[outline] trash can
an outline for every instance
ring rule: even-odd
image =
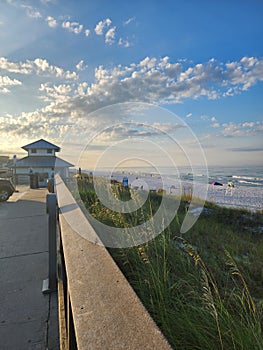
[[[35,189],[39,188],[38,179],[38,175],[36,174],[30,174],[30,187],[31,189]]]
[[[123,187],[128,187],[128,178],[127,177],[123,177],[122,183]]]
[[[54,193],[54,179],[52,178],[50,179],[48,179],[47,182],[47,188],[50,193]]]

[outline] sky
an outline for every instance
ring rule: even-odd
[[[78,0],[0,0],[0,155],[23,157],[25,154],[21,147],[38,139],[43,138],[62,147],[61,157],[76,164],[83,160],[83,166],[90,167],[96,163],[103,152],[105,161],[122,162],[116,155],[125,150],[124,155],[135,166],[139,164],[141,159],[152,164],[167,166],[170,161],[162,154],[171,154],[177,165],[184,165],[189,162],[198,164],[199,160],[205,158],[209,166],[262,166],[263,144],[263,2],[259,0],[199,0],[152,0],[114,1],[98,0],[94,1]]]

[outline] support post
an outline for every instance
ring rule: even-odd
[[[17,181],[16,166],[17,157],[15,154],[13,157],[14,172],[13,177],[13,181],[15,190],[16,192]]]
[[[55,193],[51,193],[46,195],[46,205],[48,216],[48,235],[49,257],[49,269],[48,279],[43,281],[43,285],[42,292],[45,293],[51,293],[57,289],[57,249],[56,245],[57,237],[56,233],[57,223],[57,198]]]

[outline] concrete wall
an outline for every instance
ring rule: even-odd
[[[17,180],[17,184],[29,184],[29,180],[30,170],[29,168],[16,168]],[[44,168],[38,167],[40,168],[33,168],[33,173],[37,173],[45,175],[40,177],[43,181],[41,182],[40,183],[41,186],[46,186],[46,183],[47,179],[51,177],[52,172],[54,172],[55,171],[51,169],[53,168]],[[40,182],[40,178],[39,179]]]
[[[30,183],[30,179],[29,174],[17,174],[16,179],[17,177],[17,184],[22,185],[29,185]]]
[[[56,175],[56,188],[60,213],[59,218],[66,270],[68,294],[70,300],[78,350],[99,350],[110,349],[117,350],[121,349],[130,350],[167,350],[171,348],[166,340],[117,266],[104,246],[100,245],[100,240],[61,179]],[[91,242],[98,241],[98,245]]]

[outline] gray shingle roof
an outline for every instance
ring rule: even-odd
[[[59,150],[61,149],[57,146],[43,139],[39,139],[41,140],[36,141],[22,147],[21,148],[26,150],[33,149],[53,149],[57,152],[61,151]]]
[[[53,156],[28,156],[16,161],[16,166],[17,168],[24,167],[56,167],[60,168],[69,167],[75,166],[74,165],[60,158]]]

